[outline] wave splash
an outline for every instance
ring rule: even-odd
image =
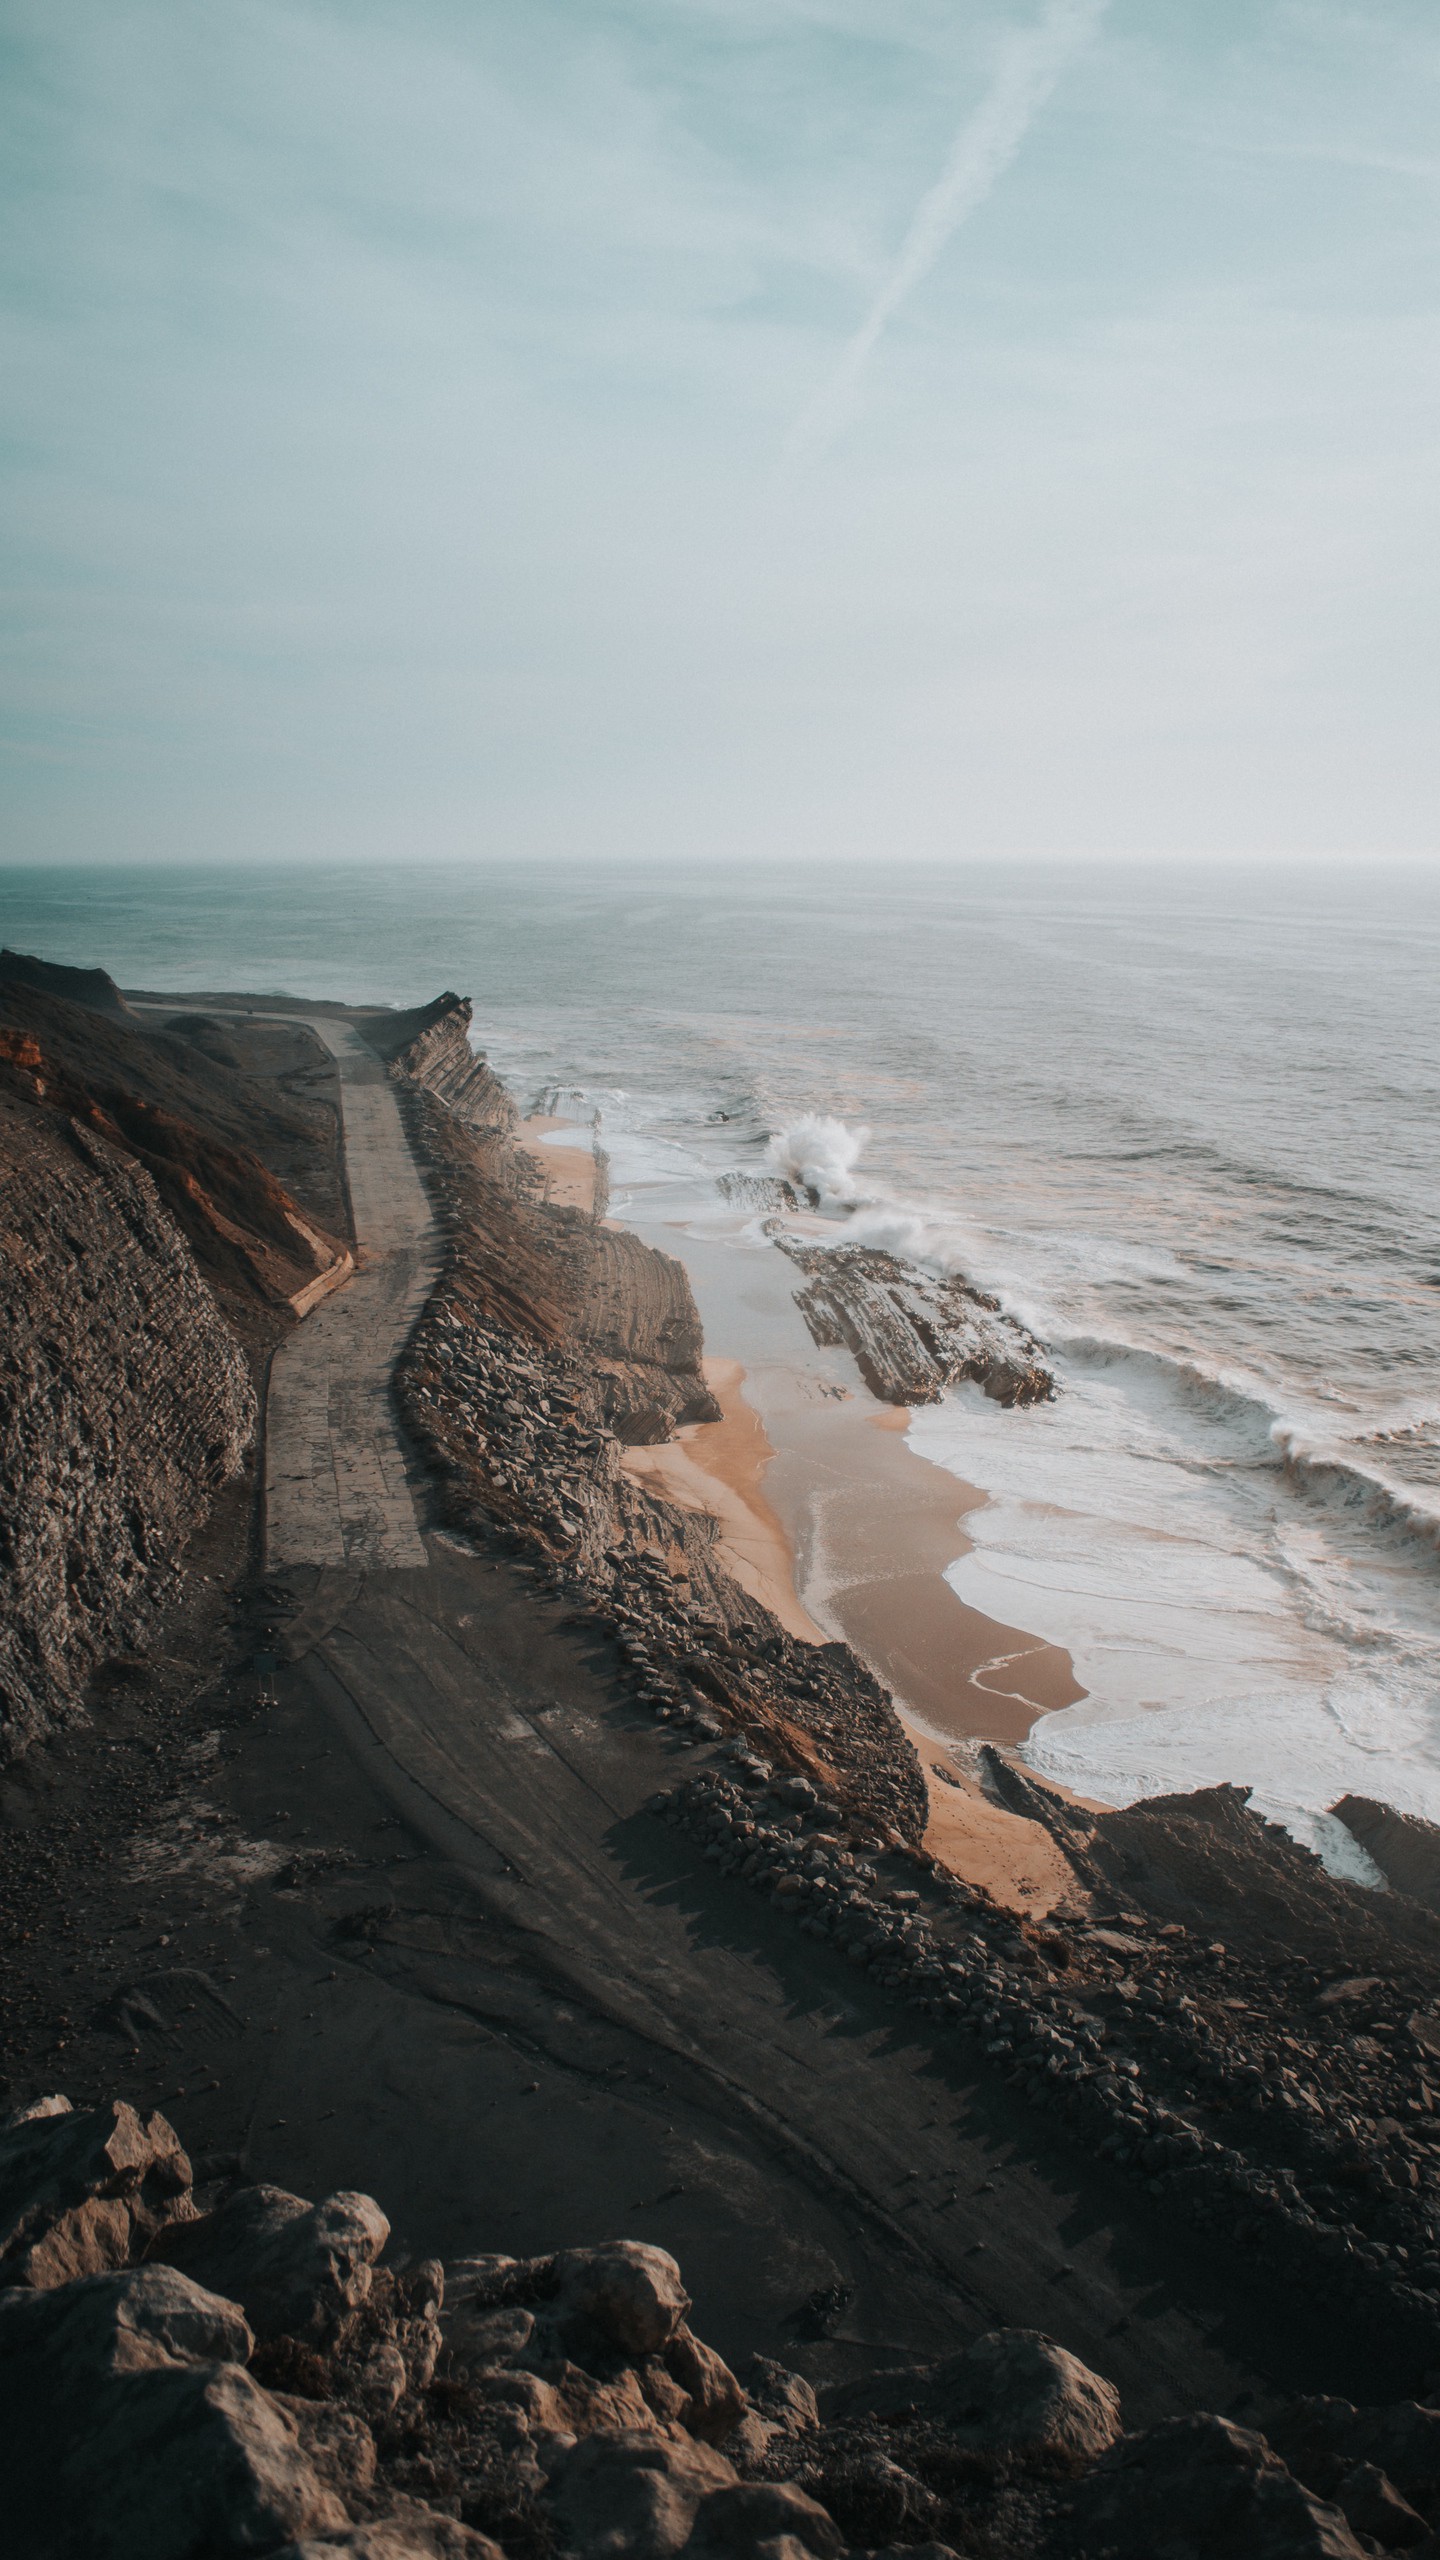
[[[788,1124],[769,1138],[765,1161],[777,1174],[797,1184],[822,1208],[853,1208],[862,1197],[855,1170],[872,1134],[867,1127],[854,1128],[835,1116],[807,1113]]]

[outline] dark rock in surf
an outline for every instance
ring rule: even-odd
[[[948,1389],[971,1380],[1002,1406],[1027,1405],[1054,1398],[1056,1384],[1037,1341],[990,1296],[957,1277],[939,1277],[880,1249],[854,1244],[809,1246],[772,1228],[773,1239],[807,1277],[795,1299],[817,1344],[850,1348],[870,1389],[880,1399],[900,1406],[934,1402]]]

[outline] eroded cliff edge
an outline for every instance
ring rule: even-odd
[[[682,1423],[719,1418],[702,1370],[702,1331],[684,1266],[629,1233],[540,1198],[531,1160],[514,1141],[514,1105],[469,1044],[470,1005],[448,996],[424,1013],[409,1040],[378,1022],[367,1034],[389,1059],[447,1236],[444,1274],[400,1366],[399,1390],[408,1427],[434,1470],[455,1526],[508,1529],[627,1652],[654,1712],[760,1748],[793,1770],[836,1786],[857,1815],[900,1840],[919,1841],[928,1813],[923,1772],[886,1691],[847,1645],[799,1643],[726,1570],[714,1522],[670,1504],[623,1470],[623,1448],[667,1439]]]
[[[257,1151],[257,1140],[290,1172],[336,1154],[334,1113],[257,1077],[220,1022],[194,1015],[153,1022],[133,1014],[103,971],[76,971],[0,953],[0,1758],[11,1759],[82,1712],[86,1687],[100,1667],[145,1645],[179,1590],[183,1552],[222,1487],[241,1472],[256,1435],[264,1360],[274,1339],[351,1266],[348,1246],[321,1223],[334,1191],[306,1207]]]
[[[148,1174],[74,1120],[50,1125],[0,1093],[0,1744],[13,1755],[74,1714],[90,1675],[105,1658],[139,1648],[175,1591],[182,1555],[196,1515],[240,1468],[255,1431],[258,1402],[247,1362]]]

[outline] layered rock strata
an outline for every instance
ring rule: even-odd
[[[112,987],[113,1007],[99,1002],[88,982],[103,975],[27,964],[39,981],[0,973],[0,1090],[56,1118],[77,1121],[145,1167],[210,1284],[222,1294],[239,1323],[261,1310],[282,1323],[302,1313],[350,1270],[349,1246],[296,1196],[296,1182],[329,1198],[338,1131],[335,1110],[300,1090],[286,1092],[276,1076],[251,1073],[226,1026],[212,1017],[133,1015]],[[284,1034],[305,1055],[309,1035]]]
[[[0,1094],[0,1684],[0,1754],[13,1755],[78,1712],[87,1680],[101,1661],[141,1646],[175,1592],[186,1542],[220,1486],[240,1468],[256,1425],[256,1400],[247,1363],[148,1173],[80,1123],[61,1121]]]
[[[368,2195],[306,2198],[225,2178],[198,2192],[169,2127],[113,2101],[83,2117],[53,2096],[0,2122],[4,2211],[31,2236],[30,2256],[0,2266],[0,2456],[6,2483],[7,2547],[21,2560],[324,2560],[792,2560],[972,2552],[1003,2560],[1358,2560],[1381,2549],[1432,2548],[1440,2504],[1440,2410],[1411,2401],[1366,2408],[1330,2397],[1276,2404],[1259,2430],[1204,2411],[1129,2433],[1117,2390],[1055,2339],[1031,2328],[988,2331],[927,2365],[863,2373],[818,2395],[804,2374],[757,2356],[739,2376],[694,2331],[680,2266],[662,2248],[623,2239],[526,2259],[500,2254],[386,2263],[389,2222]],[[76,2208],[111,2191],[133,2201],[160,2163],[168,2173],[166,2217],[133,2216],[126,2248],[95,2224],[88,2258]]]
[[[1056,1384],[1037,1341],[991,1297],[961,1278],[937,1276],[886,1251],[857,1244],[807,1245],[774,1223],[766,1231],[807,1277],[795,1299],[818,1346],[850,1349],[871,1392],[883,1401],[902,1406],[936,1401],[950,1388],[971,1380],[1002,1406],[1023,1406],[1054,1398]]]
[[[392,1068],[446,1237],[445,1274],[400,1364],[399,1387],[407,1426],[435,1469],[455,1526],[511,1533],[563,1584],[589,1619],[611,1636],[638,1699],[661,1720],[688,1723],[699,1736],[744,1735],[782,1762],[840,1787],[857,1815],[883,1832],[918,1839],[928,1817],[923,1775],[884,1690],[846,1646],[798,1643],[725,1570],[714,1522],[663,1501],[624,1472],[623,1447],[665,1438],[681,1423],[717,1415],[701,1369],[701,1328],[683,1267],[634,1237],[537,1198],[530,1163],[493,1107],[482,1126],[458,1122],[426,1080],[438,1049],[432,1024],[417,1055],[403,1048]]]

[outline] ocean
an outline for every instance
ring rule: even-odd
[[[524,1103],[600,1124],[616,1215],[666,1221],[740,1254],[770,1253],[760,1216],[716,1188],[723,1175],[802,1170],[820,1192],[827,1231],[880,1244],[989,1286],[1048,1344],[1062,1390],[1053,1405],[1006,1413],[969,1388],[912,1418],[911,1447],[985,1493],[949,1579],[972,1606],[1068,1648],[1086,1699],[1037,1724],[1025,1748],[1036,1768],[1109,1803],[1227,1779],[1339,1866],[1350,1854],[1325,1809],[1349,1790],[1440,1820],[1440,1035],[1433,987],[1440,950],[1440,870],[1406,866],[972,866],[950,873],[739,869],[729,876],[493,864],[461,869],[96,869],[0,872],[4,941],[157,989],[240,988],[410,1003],[452,986],[474,998],[477,1036]]]

